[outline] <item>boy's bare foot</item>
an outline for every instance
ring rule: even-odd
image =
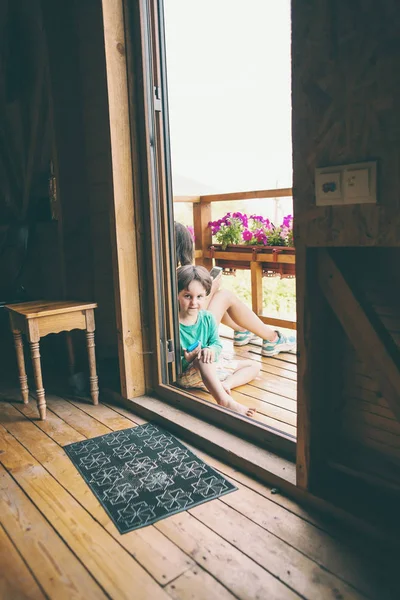
[[[228,408],[236,412],[245,416],[252,417],[253,417],[257,409],[253,408],[249,408],[234,400],[233,399],[232,397],[228,395],[225,402],[221,403],[221,404],[227,408]]]

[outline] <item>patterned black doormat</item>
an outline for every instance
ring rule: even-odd
[[[125,533],[153,523],[168,516],[188,509],[236,490],[237,488],[200,459],[168,432],[153,423],[148,423],[143,425],[111,433],[65,446],[64,449],[121,533]]]

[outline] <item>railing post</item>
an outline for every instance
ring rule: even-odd
[[[210,228],[208,228],[208,224],[211,219],[211,202],[199,202],[193,204],[193,216],[195,240],[195,250],[202,250],[202,256],[195,259],[195,265],[201,265],[209,269],[212,267],[212,259],[204,257],[204,254],[208,249],[212,242],[212,237]]]
[[[263,308],[262,278],[262,263],[254,260],[250,261],[251,275],[251,287],[252,309],[254,313],[258,316],[262,314]]]

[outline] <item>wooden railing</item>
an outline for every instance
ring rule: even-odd
[[[251,287],[252,309],[264,323],[272,326],[296,329],[296,322],[288,320],[269,317],[262,314],[262,283],[263,271],[268,270],[273,263],[273,270],[282,273],[288,270],[293,277],[295,270],[295,252],[274,250],[270,248],[257,246],[253,252],[251,247],[242,248],[238,247],[232,252],[223,252],[220,248],[212,247],[212,236],[208,223],[212,220],[211,211],[211,203],[225,201],[233,202],[254,199],[272,199],[282,197],[292,197],[292,188],[281,188],[279,189],[263,190],[196,196],[180,196],[174,197],[174,203],[186,202],[192,204],[195,241],[195,262],[211,270],[214,261],[222,266],[234,266],[234,268],[251,269]]]

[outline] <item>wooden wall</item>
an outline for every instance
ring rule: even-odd
[[[63,290],[59,236],[59,223],[56,218],[56,206],[51,206],[49,195],[50,162],[53,156],[47,69],[45,45],[39,0],[27,3],[22,0],[9,1],[3,0],[0,5],[0,300],[7,302],[26,299],[48,298],[52,299],[62,297]],[[25,294],[7,289],[8,274],[12,274],[19,262],[17,245],[3,253],[3,244],[7,239],[10,226],[17,227],[18,223],[29,228],[28,251],[19,283],[25,287]],[[8,316],[3,308],[0,317],[0,355],[11,359],[5,363],[2,359],[3,376],[12,371],[15,362],[12,350],[12,340],[9,335]],[[9,268],[3,261],[9,261]]]
[[[101,11],[101,4],[95,1],[63,3],[43,0],[42,4],[49,58],[56,160],[59,192],[62,214],[62,239],[67,297],[96,301],[98,305],[96,312],[96,336],[97,354],[99,358],[116,355],[116,331],[111,254],[109,206],[112,196],[112,186],[104,54],[104,46]]]
[[[96,301],[96,347],[98,359],[117,359],[117,330],[115,312],[110,225],[110,207],[113,195],[110,149],[110,140],[101,2],[94,0],[64,2],[43,0],[1,0],[0,10],[0,240],[9,223],[28,218],[34,230],[22,279],[30,298],[66,298]],[[49,160],[54,163],[57,186],[57,214],[52,218],[48,196]],[[79,339],[78,357],[85,357],[85,343]],[[1,328],[7,327],[6,319],[2,319]]]
[[[298,469],[299,483],[304,487],[318,487],[318,469],[330,463],[341,463],[359,474],[368,471],[372,479],[387,477],[400,487],[399,470],[391,467],[399,458],[400,442],[398,369],[400,364],[398,343],[400,316],[400,288],[397,276],[400,241],[400,35],[400,8],[397,0],[370,1],[358,0],[292,0],[293,59],[293,141],[295,236],[298,255],[299,380],[300,450]],[[314,168],[319,167],[367,161],[378,160],[378,204],[335,207],[315,207]]]

